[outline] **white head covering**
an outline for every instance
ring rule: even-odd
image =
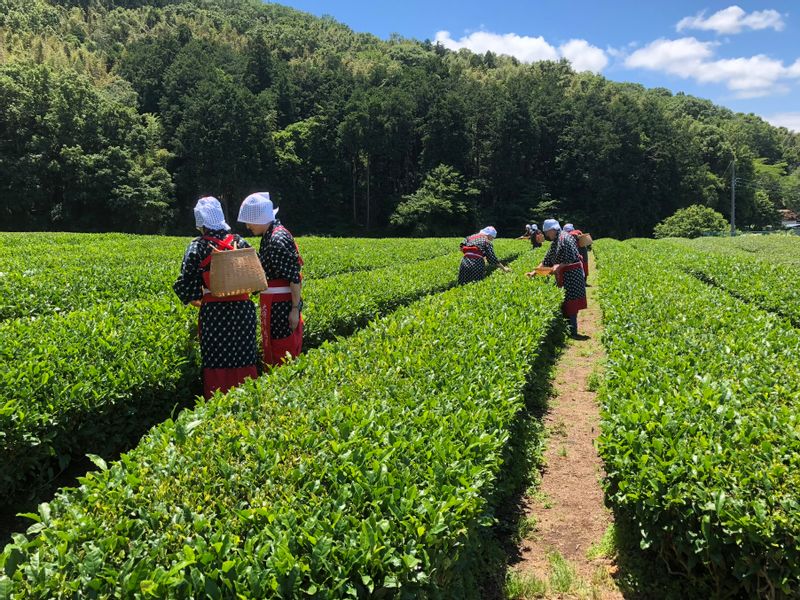
[[[552,229],[559,230],[561,229],[559,222],[555,219],[548,219],[543,222],[543,231],[546,232]]]
[[[568,232],[574,231],[574,226],[572,223],[568,223],[563,227],[563,231]]]
[[[207,196],[199,199],[194,209],[195,220],[197,227],[203,227],[210,230],[230,230],[230,226],[226,223],[223,211],[219,201],[214,196]]]
[[[527,233],[532,234],[538,231],[538,226],[535,224],[526,224],[525,228]]]
[[[481,234],[497,238],[497,232],[495,228],[491,226],[488,226],[480,230]]]
[[[242,203],[237,220],[244,223],[266,225],[274,221],[279,209],[274,209],[273,204],[270,198],[269,192],[258,192],[248,196]]]

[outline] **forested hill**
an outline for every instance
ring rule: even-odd
[[[521,63],[507,57],[448,51],[431,43],[358,34],[341,24],[256,0],[0,0],[0,229],[113,230],[143,232],[186,232],[192,228],[191,206],[201,193],[219,196],[233,219],[241,199],[252,191],[269,189],[293,231],[322,233],[462,234],[491,221],[505,234],[518,234],[526,220],[552,215],[562,216],[599,235],[650,235],[655,224],[681,207],[700,202],[729,214],[729,162],[735,156],[738,174],[745,182],[737,198],[737,223],[762,227],[776,219],[776,210],[800,195],[800,137],[751,115],[736,114],[705,100],[575,72],[564,62]]]

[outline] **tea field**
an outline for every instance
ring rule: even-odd
[[[298,238],[304,259],[307,351],[298,359],[209,401],[196,400],[200,376],[194,308],[181,306],[170,292],[187,239],[102,234],[0,234],[0,504],[21,506],[71,462],[90,454],[96,468],[28,515],[29,528],[14,534],[0,556],[0,598],[477,598],[486,593],[487,570],[502,562],[491,532],[504,508],[515,501],[519,449],[548,442],[543,428],[519,423],[544,409],[532,383],[549,377],[553,351],[564,343],[560,290],[547,280],[524,277],[544,256],[524,241],[496,240],[496,250],[514,271],[455,288],[460,254],[457,239],[393,240]],[[605,498],[618,521],[633,524],[641,548],[687,580],[695,597],[794,597],[800,592],[800,421],[800,308],[795,276],[800,247],[794,237],[728,239],[599,241],[594,244],[606,353],[599,393],[602,421],[598,450],[605,466]]]
[[[560,295],[554,286],[525,281],[522,271],[534,267],[537,258],[529,255],[515,264],[515,273],[453,290],[460,254],[440,254],[441,241],[404,242],[429,251],[404,260],[387,240],[382,248],[396,259],[391,267],[378,250],[374,267],[358,258],[359,269],[307,282],[309,336],[320,348],[228,394],[202,402],[153,428],[133,449],[109,466],[99,455],[93,459],[100,468],[43,505],[26,535],[17,534],[2,556],[1,592],[18,597],[89,595],[177,597],[295,595],[346,596],[427,590],[469,583],[482,530],[488,523],[514,419],[525,404],[525,386],[557,318]],[[198,370],[186,369],[193,343],[190,335],[194,314],[163,293],[154,299],[126,301],[119,299],[50,314],[5,319],[0,327],[17,340],[16,350],[3,358],[9,370],[23,371],[5,389],[4,489],[22,488],[46,468],[48,457],[68,455],[126,427],[126,421],[152,414],[145,402],[156,396],[171,407],[177,394],[189,395]],[[521,242],[497,243],[499,256],[510,257],[528,250]],[[138,265],[121,272],[120,281],[135,281]],[[313,264],[316,255],[299,240],[307,264]],[[178,247],[171,270],[174,278],[182,249]],[[48,342],[24,343],[45,333]],[[356,240],[352,252],[364,253]]]
[[[633,240],[624,243],[607,240],[595,245],[599,264],[608,361],[601,395],[603,420],[599,448],[607,473],[607,501],[640,532],[640,544],[666,559],[673,570],[689,578],[698,597],[796,597],[800,592],[800,336],[797,326],[800,307],[795,266],[800,248],[797,237],[744,237],[735,239],[705,239],[692,242]]]
[[[129,446],[149,426],[165,419],[175,406],[187,406],[198,391],[200,377],[198,344],[196,338],[196,308],[182,306],[171,291],[187,240],[133,236],[53,235],[52,244],[47,235],[20,236],[19,251],[12,255],[6,233],[0,251],[3,270],[0,280],[11,307],[0,322],[0,424],[0,506],[51,478],[74,457],[89,454],[110,455]],[[457,240],[329,240],[304,238],[300,246],[308,264],[305,290],[305,347],[313,347],[351,332],[375,318],[424,295],[445,290],[456,283],[459,256]],[[519,243],[499,243],[500,256],[509,257],[521,251]],[[38,291],[45,288],[51,296],[43,301]],[[162,244],[158,252],[150,250],[155,243]],[[151,289],[150,297],[144,297],[142,289]],[[346,256],[339,265],[334,256]]]

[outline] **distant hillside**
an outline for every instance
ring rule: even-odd
[[[729,215],[729,164],[734,157],[742,184],[737,195],[737,223],[761,227],[779,219],[777,208],[800,204],[800,137],[752,115],[740,115],[702,99],[572,71],[567,62],[520,63],[513,58],[450,51],[430,43],[357,34],[341,23],[255,0],[0,0],[0,228],[187,232],[192,227],[191,206],[200,194],[215,194],[225,202],[232,219],[246,193],[267,189],[276,199],[288,224],[297,232],[344,232],[462,234],[491,221],[506,235],[521,233],[523,222],[550,214],[564,217],[597,234],[621,237],[650,235],[655,224],[681,207],[700,202]]]

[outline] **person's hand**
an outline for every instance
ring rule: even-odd
[[[299,308],[293,307],[289,314],[289,324],[292,331],[294,332],[299,325],[300,317],[300,313]]]
[[[202,301],[200,300],[193,300],[188,303],[191,305],[198,308],[202,305]]]
[[[536,272],[534,271],[530,271],[532,272],[526,272],[525,274],[528,278],[532,278],[536,276]]]
[[[510,273],[511,271],[511,269],[507,266],[503,266],[503,271],[506,273]]]

